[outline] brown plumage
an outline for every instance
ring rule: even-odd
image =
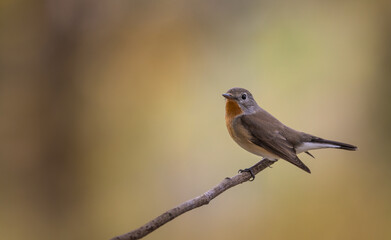
[[[234,88],[222,95],[227,98],[226,107],[226,124],[231,137],[242,147],[248,151],[271,160],[276,160],[281,158],[297,166],[310,174],[310,169],[298,158],[297,154],[303,152],[314,149],[325,148],[336,148],[348,150],[357,150],[355,146],[349,144],[323,139],[312,135],[297,131],[286,126],[266,111],[259,107],[253,98],[250,92],[241,88]]]
[[[241,109],[236,101],[230,100],[228,99],[226,103],[226,115],[225,117],[227,129],[228,129],[229,133],[231,136],[231,138],[233,134],[232,121],[235,117],[243,113]]]

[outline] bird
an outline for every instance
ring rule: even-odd
[[[225,120],[228,131],[233,140],[241,147],[249,152],[271,161],[276,161],[279,159],[283,159],[305,171],[311,173],[310,169],[296,155],[303,152],[315,157],[308,151],[317,149],[328,148],[342,149],[352,151],[358,150],[356,146],[341,142],[325,139],[309,134],[295,130],[285,125],[272,115],[258,105],[253,96],[249,91],[243,88],[234,87],[230,89],[222,95],[226,98],[225,111]],[[253,181],[255,178],[251,168],[247,168],[243,170],[239,170],[239,172],[249,172]]]

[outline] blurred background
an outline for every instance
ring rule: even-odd
[[[301,158],[310,168],[313,174],[307,174],[283,160],[256,176],[256,180],[233,188],[205,206],[181,216],[149,235],[145,239],[364,239],[391,239],[390,135],[391,14],[389,1],[219,1],[61,0],[34,1],[18,0],[2,0],[0,4],[0,233],[1,239],[107,239],[134,229],[171,208],[208,190],[226,177],[235,175],[238,169],[251,166],[261,159],[238,147],[229,136],[225,126],[223,93],[232,87],[244,87],[251,91],[260,105],[289,126],[322,137],[350,143],[359,146],[358,152],[330,150],[312,151],[316,159],[301,154]]]

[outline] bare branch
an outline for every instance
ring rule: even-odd
[[[216,186],[211,189],[203,194],[197,197],[187,201],[157,217],[139,228],[132,231],[116,237],[115,237],[110,240],[132,240],[139,239],[143,237],[152,232],[161,226],[179,216],[191,210],[202,206],[207,204],[216,197],[225,191],[239,184],[249,181],[252,175],[248,172],[244,172],[236,175],[231,178],[226,178]],[[275,162],[265,159],[263,159],[251,168],[254,175],[255,175],[266,168],[272,165]]]

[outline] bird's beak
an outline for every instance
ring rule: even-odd
[[[225,93],[221,95],[227,99],[234,99],[233,95],[228,93]]]

